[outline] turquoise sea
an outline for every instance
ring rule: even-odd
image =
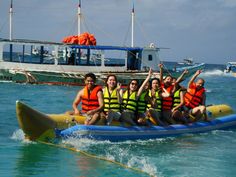
[[[3,177],[61,177],[90,177],[119,176],[126,177],[149,176],[167,177],[171,176],[178,177],[203,177],[207,176],[222,177],[233,177],[236,173],[236,131],[214,131],[207,133],[170,138],[142,141],[129,141],[117,143],[113,143],[108,141],[98,141],[82,139],[80,140],[70,139],[60,143],[63,145],[71,146],[94,155],[119,162],[120,164],[111,163],[111,162],[97,159],[79,152],[75,152],[68,149],[32,142],[24,140],[23,132],[19,128],[15,111],[15,101],[20,100],[45,113],[62,113],[71,109],[72,102],[76,94],[80,87],[38,85],[20,84],[4,82],[0,82],[0,176]],[[206,70],[200,75],[206,80],[207,98],[207,104],[229,104],[236,111],[236,78],[223,74],[224,65],[207,65]],[[124,167],[126,166],[142,170],[138,171]],[[187,84],[187,79],[183,84]]]

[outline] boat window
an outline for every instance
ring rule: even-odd
[[[3,50],[4,51],[3,54],[3,60],[6,61],[10,61],[10,45],[4,45]]]
[[[104,58],[104,65],[109,67],[110,66],[119,66],[117,67],[125,66],[125,59],[127,56],[126,51],[121,51],[115,50],[113,51],[105,51],[107,52],[103,54]]]
[[[148,56],[148,60],[151,61],[153,60],[153,56],[149,54]]]
[[[140,52],[139,50],[131,50],[133,51],[128,51],[127,64],[127,69],[130,70],[139,70],[141,65],[140,55],[139,51]]]
[[[76,63],[77,65],[94,66],[101,66],[101,55],[99,51],[99,50],[83,49],[78,49],[76,52]]]
[[[54,52],[54,47],[49,45],[44,46],[36,44],[37,45],[29,44],[22,44],[13,43],[15,44],[10,44],[4,45],[3,51],[4,49],[3,57],[4,61],[8,61],[24,63],[47,64],[54,64],[55,60],[55,56],[56,57],[53,52]],[[65,64],[66,62],[66,58],[64,55],[63,57],[59,57],[59,62],[57,63]]]

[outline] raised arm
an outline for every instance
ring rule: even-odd
[[[186,68],[181,75],[180,75],[176,81],[176,83],[178,83],[183,79],[184,75],[188,73],[188,70]]]
[[[163,98],[168,97],[171,95],[165,88],[162,88],[163,92],[161,93],[161,97],[165,97]]]
[[[188,84],[188,89],[197,77],[202,71],[203,70],[197,70],[196,72],[190,80]]]
[[[152,75],[152,69],[150,68],[148,75],[145,80],[140,87],[138,91],[137,96],[138,98],[140,96],[145,86],[151,77]]]
[[[160,69],[160,77],[159,80],[160,78],[160,83],[163,83],[163,64],[160,64],[158,65]]]

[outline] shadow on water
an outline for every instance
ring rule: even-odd
[[[53,159],[49,158],[53,151],[55,151],[55,149],[48,147],[44,145],[29,143],[30,144],[25,144],[19,148],[20,154],[19,158],[17,159],[15,171],[16,170],[17,177],[22,176],[33,176],[42,175],[42,171],[46,171],[47,169],[47,164],[50,164],[50,160],[52,160]],[[47,162],[47,163],[44,162],[48,161]]]

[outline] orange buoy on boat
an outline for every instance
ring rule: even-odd
[[[87,32],[85,32],[78,36],[79,35],[70,36],[66,36],[68,37],[63,38],[62,42],[64,43],[71,44],[88,45],[96,45],[96,39],[93,34],[91,34]]]

